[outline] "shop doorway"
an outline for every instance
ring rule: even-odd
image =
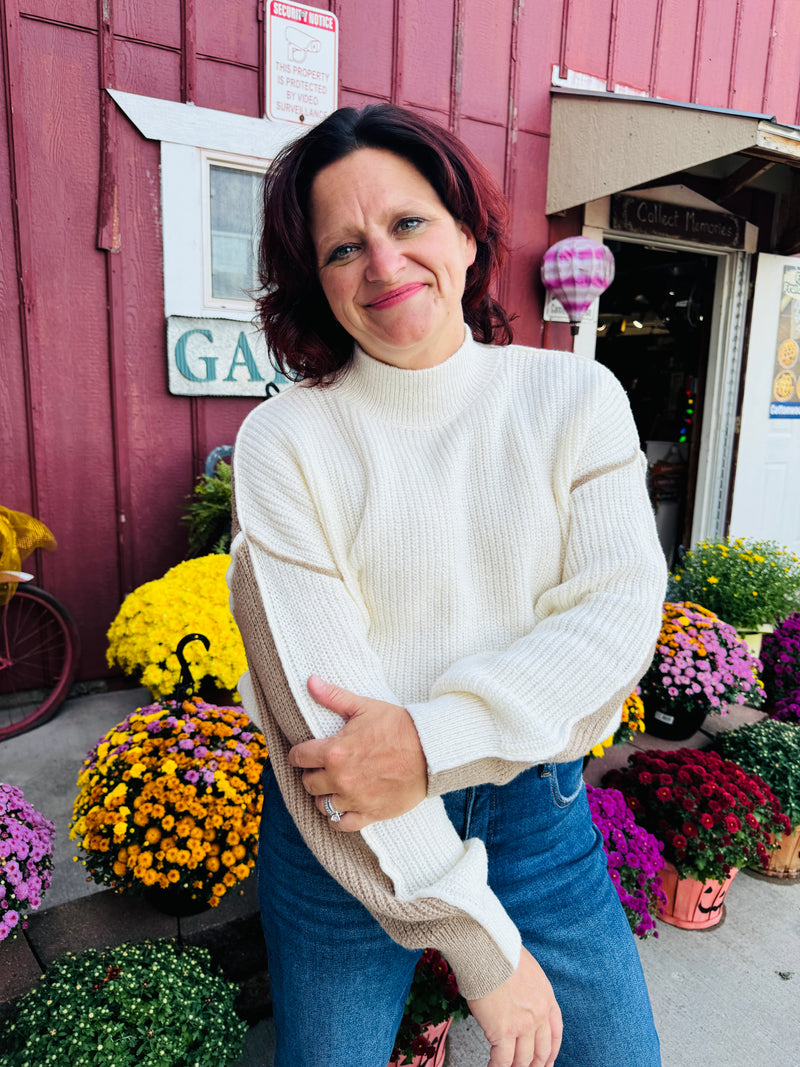
[[[690,545],[700,449],[704,397],[706,391],[718,258],[714,255],[606,239],[616,263],[615,281],[600,299],[595,358],[612,370],[627,391],[641,442],[650,466],[649,486],[661,541],[669,565],[675,563],[678,547]]]

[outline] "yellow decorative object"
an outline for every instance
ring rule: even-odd
[[[43,523],[29,515],[0,506],[0,571],[19,571],[24,560],[37,548],[52,552],[57,546],[56,540],[51,532]],[[0,582],[0,606],[6,604],[16,592],[18,581]]]

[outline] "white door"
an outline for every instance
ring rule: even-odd
[[[800,549],[800,366],[800,258],[761,254],[758,259],[730,527],[730,535],[774,540],[798,553]]]

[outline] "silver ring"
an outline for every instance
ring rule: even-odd
[[[325,798],[324,804],[326,812],[332,822],[340,822],[343,813],[339,812],[334,806],[332,802],[331,795],[327,795]]]

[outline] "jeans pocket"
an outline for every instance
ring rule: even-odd
[[[565,808],[572,804],[583,788],[583,760],[579,759],[565,763],[549,763],[544,765],[544,773],[550,780],[552,798],[557,807]]]

